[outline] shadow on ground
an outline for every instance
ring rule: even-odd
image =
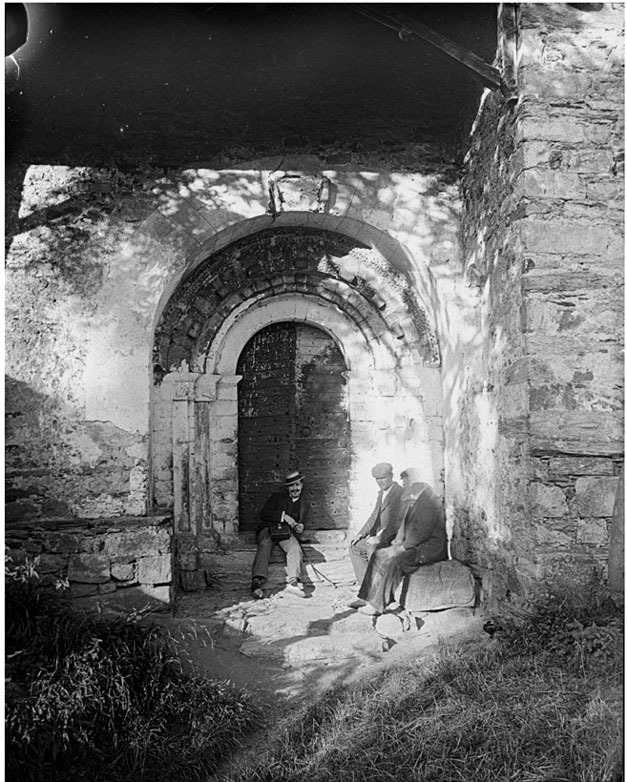
[[[330,687],[356,680],[372,668],[394,663],[407,655],[413,658],[431,653],[438,644],[455,644],[487,636],[481,630],[486,617],[478,610],[460,607],[413,616],[410,628],[395,639],[385,638],[376,631],[374,619],[347,607],[346,603],[355,596],[354,587],[308,586],[304,599],[276,588],[263,600],[251,600],[249,594],[222,594],[219,600],[212,593],[197,593],[179,598],[174,616],[161,616],[157,621],[167,626],[175,639],[187,670],[211,678],[227,680],[250,692],[262,703],[285,707],[314,699]]]

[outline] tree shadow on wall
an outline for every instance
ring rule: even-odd
[[[8,524],[47,515],[71,515],[69,507],[63,498],[55,496],[40,476],[58,466],[59,456],[67,414],[66,407],[49,395],[33,390],[29,384],[5,375],[5,520]]]

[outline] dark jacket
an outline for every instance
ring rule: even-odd
[[[257,532],[266,527],[273,521],[279,522],[283,512],[295,519],[295,521],[306,525],[306,522],[309,510],[309,505],[301,492],[300,499],[295,502],[292,501],[287,490],[282,490],[271,495],[262,508],[259,513],[259,520],[257,524]]]
[[[399,531],[398,538],[406,550],[414,550],[416,555],[416,564],[428,564],[448,559],[447,536],[444,511],[441,500],[427,484],[420,484],[422,490],[415,502],[409,508]]]
[[[398,483],[393,482],[386,497],[385,502],[382,504],[383,491],[380,489],[375,506],[370,516],[358,534],[358,537],[363,537],[383,531],[382,542],[384,536],[388,543],[395,535],[399,528],[402,518],[402,505],[403,489]]]

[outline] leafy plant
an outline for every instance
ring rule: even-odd
[[[50,780],[135,780],[203,779],[255,723],[258,715],[247,695],[237,692],[229,684],[186,676],[174,652],[174,643],[165,630],[132,617],[104,618],[74,611],[58,593],[37,588],[25,569],[23,577],[8,577],[5,592],[7,662],[6,669],[6,782]]]
[[[584,673],[601,669],[604,675],[619,677],[622,673],[624,618],[622,611],[614,604],[604,584],[597,575],[593,574],[589,582],[578,590],[571,588],[556,589],[548,593],[544,599],[535,604],[528,605],[522,613],[497,618],[502,642],[511,653],[542,654],[548,659],[555,657],[559,659],[559,665],[569,668],[581,669]]]

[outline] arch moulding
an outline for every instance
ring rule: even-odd
[[[337,307],[309,295],[292,293],[241,306],[226,319],[209,348],[205,372],[174,372],[166,375],[157,390],[154,408],[153,438],[161,439],[160,456],[161,469],[171,463],[171,497],[167,481],[160,480],[158,464],[155,476],[155,493],[158,501],[173,505],[176,534],[198,538],[219,536],[224,543],[238,538],[238,419],[236,366],[239,355],[250,338],[265,326],[282,321],[301,322],[322,329],[336,341],[345,359],[348,407],[351,432],[350,509],[349,529],[362,525],[372,499],[370,471],[373,461],[388,459],[397,465],[432,464],[433,482],[439,482],[442,462],[441,436],[428,408],[434,405],[433,393],[439,386],[438,369],[415,366],[411,371],[400,368],[393,370],[395,359],[384,344],[372,342],[354,322]],[[430,397],[430,405],[423,404],[426,397]]]
[[[154,326],[158,323],[166,306],[180,284],[209,258],[240,239],[274,228],[311,228],[329,231],[363,243],[371,247],[397,272],[409,279],[431,323],[435,323],[435,313],[433,307],[435,284],[429,268],[418,259],[410,258],[401,243],[383,230],[363,220],[360,214],[335,215],[326,213],[300,212],[293,211],[281,213],[277,219],[265,214],[245,219],[236,219],[231,216],[222,214],[215,218],[211,235],[203,241],[189,256],[184,266],[166,284],[155,311]]]

